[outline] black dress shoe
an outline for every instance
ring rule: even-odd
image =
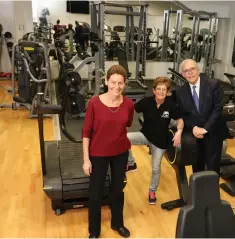
[[[128,229],[123,226],[124,227],[115,228],[117,227],[111,227],[111,228],[119,233],[119,235],[126,238],[130,236],[130,233]]]
[[[98,238],[99,236],[94,234],[90,234],[89,237],[90,238]]]

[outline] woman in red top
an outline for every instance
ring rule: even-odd
[[[126,76],[125,69],[119,65],[115,65],[108,69],[106,83],[108,89],[107,93],[96,96],[90,99],[86,113],[84,124],[82,132],[83,138],[84,163],[83,167],[85,174],[90,175],[89,208],[89,238],[98,238],[101,230],[101,206],[105,179],[109,164],[111,169],[111,202],[110,204],[112,217],[111,222],[111,228],[119,233],[122,237],[129,237],[131,232],[124,226],[123,217],[124,198],[123,185],[128,158],[128,152],[131,147],[130,141],[128,140],[126,127],[130,127],[133,121],[134,109],[134,104],[132,100],[122,95],[125,86]]]

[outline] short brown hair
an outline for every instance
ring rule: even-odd
[[[171,85],[170,80],[166,77],[158,77],[154,80],[153,85],[154,90],[158,85],[165,85],[167,89],[168,92],[169,90]]]
[[[108,81],[113,74],[117,74],[123,76],[124,78],[124,82],[126,81],[127,75],[126,70],[120,65],[114,65],[110,67],[107,73],[107,79]]]

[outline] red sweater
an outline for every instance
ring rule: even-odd
[[[99,96],[95,96],[89,100],[89,101],[82,131],[82,138],[90,138],[89,153],[92,156],[112,156],[117,155],[123,153],[131,148],[131,144],[127,136],[127,131],[126,127],[130,127],[132,124],[134,112],[134,104],[132,100],[124,96],[123,97],[123,101],[119,108],[119,109],[116,113],[117,107],[108,107],[101,102]]]

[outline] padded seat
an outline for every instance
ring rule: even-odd
[[[177,225],[176,230],[176,238],[235,238],[235,216],[231,207],[229,203],[225,201],[221,201],[220,197],[219,188],[219,176],[215,172],[211,171],[203,171],[191,175],[189,189],[190,191],[188,204],[182,208],[180,210],[178,217]]]

